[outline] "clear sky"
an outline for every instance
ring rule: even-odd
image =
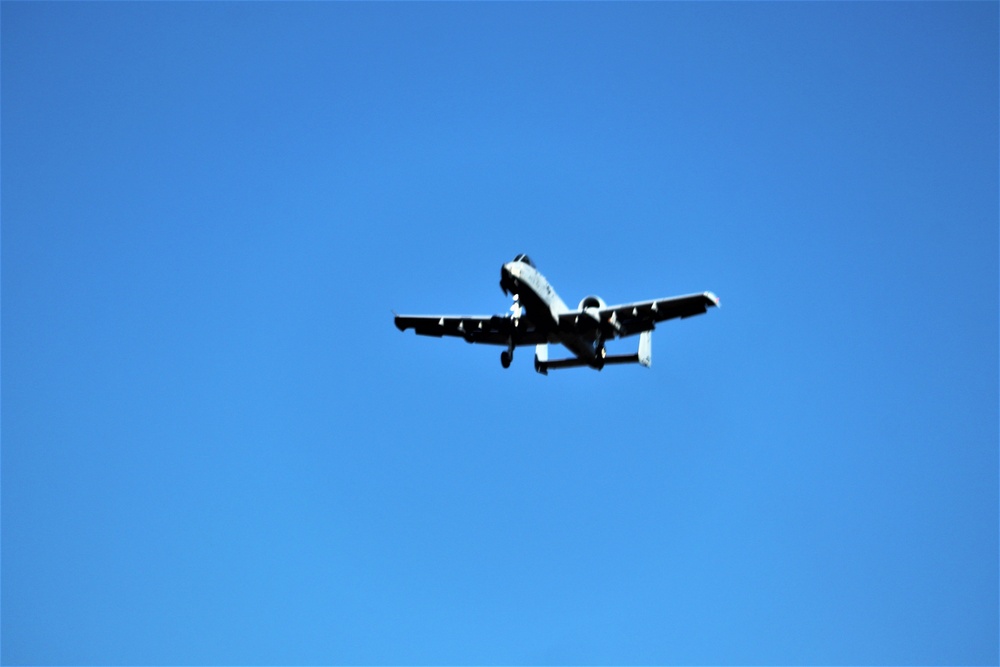
[[[998,3],[536,4],[2,3],[2,653],[4,664],[749,664],[996,664],[998,660],[998,108]],[[723,308],[656,329],[652,366],[534,373],[528,347],[503,371],[496,348],[396,331],[390,312],[500,314],[511,305],[498,286],[500,264],[526,251],[570,305],[593,293],[611,303],[714,290]]]

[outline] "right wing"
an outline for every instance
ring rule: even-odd
[[[449,336],[461,337],[470,343],[486,343],[506,346],[512,341],[517,345],[534,345],[547,342],[547,336],[536,328],[527,317],[514,318],[497,315],[491,316],[422,316],[396,315],[394,321],[397,328],[402,331],[412,328],[416,334],[436,337]]]
[[[579,332],[587,332],[599,329],[608,338],[622,337],[653,330],[656,323],[676,318],[685,318],[705,313],[709,307],[719,307],[719,300],[711,291],[698,294],[695,294],[610,306],[588,312],[577,310],[562,314],[559,321],[560,327]]]

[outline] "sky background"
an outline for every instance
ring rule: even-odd
[[[996,664],[998,660],[998,108],[998,4],[992,3],[504,4],[2,3],[2,662],[6,664]],[[498,348],[399,333],[390,313],[502,314],[511,304],[498,287],[500,264],[526,251],[570,305],[593,293],[612,303],[714,290],[723,308],[656,329],[652,366],[534,373],[528,347],[503,371]]]

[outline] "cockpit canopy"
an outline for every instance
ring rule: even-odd
[[[525,254],[520,254],[515,257],[513,261],[525,263],[534,268],[534,265],[530,258]]]

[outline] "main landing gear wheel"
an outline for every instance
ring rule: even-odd
[[[512,353],[507,351],[503,351],[500,356],[501,363],[504,369],[508,368],[511,364],[512,360]]]
[[[595,358],[596,365],[592,367],[602,371],[605,364],[605,360],[607,357],[607,351],[603,340],[599,339],[596,341]]]

